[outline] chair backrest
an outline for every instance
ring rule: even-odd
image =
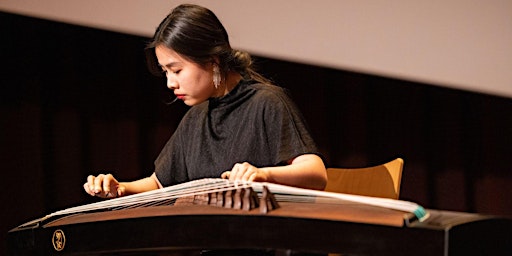
[[[400,186],[404,161],[400,157],[387,163],[371,167],[357,168],[327,168],[327,173],[328,179],[325,191],[352,194],[385,198],[398,199],[400,191]]]

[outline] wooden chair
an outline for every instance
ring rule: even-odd
[[[400,157],[389,162],[376,166],[361,168],[327,168],[327,173],[328,179],[325,191],[352,194],[377,197],[396,199],[399,199],[400,185],[404,161]]]

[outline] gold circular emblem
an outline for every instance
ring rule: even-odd
[[[56,251],[61,251],[64,249],[66,240],[65,237],[64,233],[62,230],[58,229],[59,230],[55,230],[53,234],[52,241],[53,246]]]

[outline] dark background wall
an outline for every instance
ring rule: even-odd
[[[0,71],[0,158],[3,216],[0,229],[2,241],[10,228],[57,210],[94,201],[82,191],[82,186],[88,174],[111,172],[124,181],[152,174],[153,161],[187,109],[182,103],[167,105],[172,93],[166,89],[164,79],[152,77],[146,70],[142,50],[149,39],[3,13],[0,13],[0,55],[2,63]],[[510,150],[512,143],[512,99],[461,91],[389,78],[257,57],[259,70],[280,85],[289,89],[294,99],[305,116],[329,166],[358,167],[378,164],[401,156],[405,161],[400,199],[414,201],[430,208],[512,216]]]

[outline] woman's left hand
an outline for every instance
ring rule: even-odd
[[[246,162],[242,163],[236,163],[233,167],[231,171],[227,171],[221,174],[221,178],[228,179],[231,181],[254,181],[263,182],[268,181],[268,174],[266,170],[262,168],[258,168]]]

